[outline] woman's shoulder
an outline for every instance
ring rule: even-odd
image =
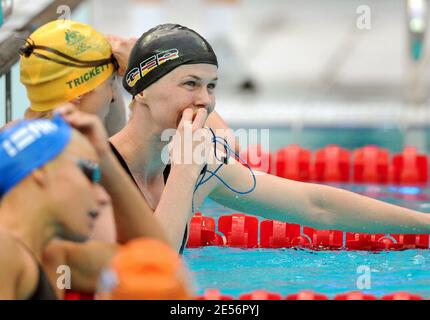
[[[27,261],[31,258],[29,253],[25,251],[20,244],[7,230],[0,228],[0,244],[1,248],[0,253],[0,283],[2,283],[3,289],[8,290],[18,291],[19,286],[18,284],[23,275],[26,268]]]

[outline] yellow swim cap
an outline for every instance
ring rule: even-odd
[[[68,20],[57,20],[48,23],[39,28],[27,39],[27,43],[20,51],[22,57],[20,63],[20,72],[21,82],[26,86],[28,98],[31,102],[30,109],[36,111],[50,111],[61,104],[72,100],[96,88],[111,76],[115,68],[110,44],[105,37],[90,26],[85,24]]]

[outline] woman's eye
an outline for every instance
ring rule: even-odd
[[[216,84],[208,84],[207,88],[211,90],[214,90],[216,88]]]
[[[189,81],[185,82],[186,87],[187,86],[194,87],[196,86],[196,82],[194,81]]]

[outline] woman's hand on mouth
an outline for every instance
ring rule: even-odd
[[[195,169],[199,173],[206,163],[210,149],[210,134],[208,130],[204,128],[208,115],[206,108],[199,108],[196,113],[192,108],[188,108],[183,111],[181,120],[179,123],[176,134],[173,138],[170,151],[171,161],[174,167],[175,166],[187,164],[192,166],[186,166]]]

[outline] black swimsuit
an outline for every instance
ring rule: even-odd
[[[131,171],[130,170],[122,156],[111,142],[109,142],[111,149],[123,168],[131,178],[137,186],[138,186],[132,175]],[[184,235],[180,250],[180,254],[182,254],[187,242],[187,234],[188,230],[187,225],[184,232]],[[167,165],[163,173],[164,179],[164,183],[166,183],[170,172],[170,165]]]
[[[56,300],[58,299],[45,273],[40,265],[38,263],[39,277],[38,284],[33,294],[28,300]]]
[[[38,267],[38,274],[39,272],[38,282],[37,286],[34,292],[27,300],[59,300],[49,281],[41,265],[38,263],[36,258],[29,248],[20,240],[17,238],[13,237],[33,258],[36,262]]]

